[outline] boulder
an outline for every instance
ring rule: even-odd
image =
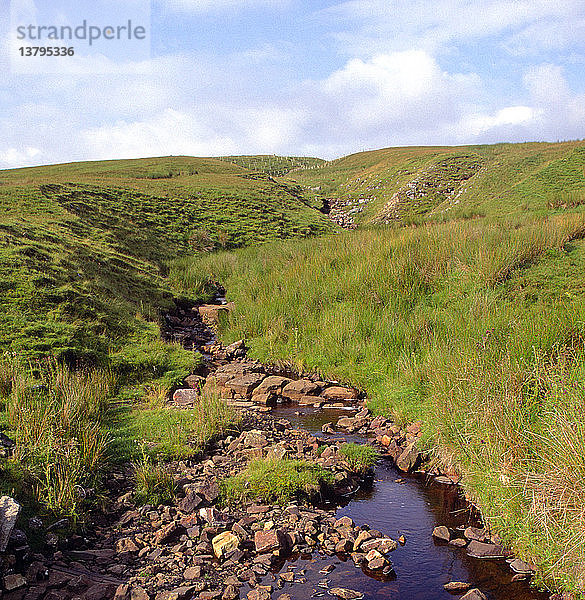
[[[440,541],[449,542],[451,538],[451,533],[449,529],[445,526],[439,526],[435,527],[432,533],[432,537]]]
[[[203,502],[202,497],[198,495],[194,490],[189,489],[184,497],[178,505],[179,510],[185,513],[193,513],[196,509],[200,507]]]
[[[187,406],[192,405],[196,403],[199,397],[199,392],[197,389],[188,388],[184,389],[179,389],[174,392],[173,397],[173,403],[180,406]]]
[[[227,317],[230,311],[233,307],[229,305],[203,305],[198,307],[198,313],[205,324],[210,325],[218,325],[222,319]]]
[[[318,385],[311,381],[306,379],[300,379],[302,380],[293,381],[285,386],[282,391],[282,396],[291,400],[297,400],[304,396],[310,396],[318,394],[320,389]]]
[[[420,455],[414,443],[412,443],[403,450],[396,460],[396,465],[401,471],[406,472],[410,472],[415,470],[420,462]]]
[[[325,389],[321,394],[322,397],[331,400],[353,400],[357,399],[357,395],[354,390],[347,388],[339,386],[333,386]]]
[[[507,555],[506,551],[499,545],[480,542],[476,540],[471,540],[467,548],[467,554],[473,558],[484,559],[496,559],[505,558]]]
[[[269,530],[267,531],[256,531],[255,533],[254,540],[256,551],[260,554],[277,551],[282,553],[287,551],[289,548],[289,540],[285,533],[281,530]]]
[[[372,550],[376,550],[381,553],[384,554],[394,551],[398,547],[398,543],[394,540],[390,538],[376,538],[364,542],[361,547],[362,552],[368,552]]]
[[[228,530],[212,538],[212,545],[214,553],[217,558],[222,558],[234,550],[238,548],[240,542],[238,537]]]
[[[264,379],[257,388],[255,393],[267,393],[271,392],[273,393],[280,394],[285,387],[290,383],[291,383],[291,379],[284,377],[276,376],[272,375],[274,376],[269,376]]]
[[[0,499],[0,554],[6,551],[10,537],[15,526],[21,510],[21,506],[12,498],[8,496],[2,496]]]
[[[274,406],[277,404],[278,396],[273,392],[266,392],[258,393],[258,387],[253,392],[252,399],[251,397],[253,403],[260,404],[267,406]]]
[[[117,540],[115,547],[115,551],[117,554],[128,553],[135,553],[139,552],[140,548],[138,546],[132,538],[127,537]]]
[[[238,395],[244,397],[251,397],[252,393],[258,385],[262,382],[265,377],[263,374],[257,373],[249,373],[249,374],[231,379],[225,383],[225,387],[234,391]]]

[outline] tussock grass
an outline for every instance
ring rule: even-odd
[[[238,427],[240,419],[239,414],[222,399],[215,394],[201,396],[193,409],[179,410],[168,407],[150,408],[138,407],[129,414],[119,434],[126,439],[136,440],[147,448],[150,455],[162,459],[196,457],[212,439]]]
[[[339,450],[339,453],[343,458],[351,472],[356,473],[365,473],[375,465],[379,457],[379,456],[376,450],[370,446],[351,443],[344,443]]]
[[[174,497],[176,491],[176,487],[173,476],[163,463],[156,463],[144,452],[140,461],[135,464],[135,494],[134,499],[138,505],[150,504],[154,506],[171,502]]]
[[[255,357],[268,361],[289,360],[301,368],[362,386],[370,394],[370,407],[401,422],[422,419],[425,425],[422,443],[435,450],[437,460],[461,470],[469,493],[480,503],[488,520],[522,556],[541,567],[541,581],[578,590],[582,587],[582,514],[585,506],[581,459],[585,454],[579,411],[583,411],[581,382],[585,360],[585,293],[582,283],[585,276],[585,217],[574,213],[544,218],[527,217],[488,222],[484,220],[454,222],[403,229],[360,230],[340,236],[220,254],[182,265],[196,278],[221,281],[237,306],[223,332],[226,341],[246,337]]]
[[[14,373],[11,392],[6,402],[6,425],[17,441],[15,460],[32,481],[37,499],[56,515],[66,515],[76,518],[80,516],[84,499],[95,486],[107,463],[109,438],[102,425],[109,407],[108,400],[116,383],[108,371],[74,371],[54,360],[48,360],[43,363],[21,367]]]
[[[319,494],[323,485],[333,483],[333,474],[319,466],[307,461],[284,459],[257,459],[252,461],[242,473],[224,480],[220,484],[222,502],[226,504],[234,504],[250,499],[266,502],[276,502],[280,504],[285,504],[294,499],[313,498]]]

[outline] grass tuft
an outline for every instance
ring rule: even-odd
[[[311,499],[319,495],[323,485],[332,484],[334,475],[321,467],[307,461],[284,459],[256,459],[241,473],[222,481],[220,486],[222,501],[226,504],[235,504],[248,500],[256,500],[264,502],[276,502],[280,504],[285,504],[295,499]]]
[[[379,457],[378,452],[373,448],[369,446],[352,443],[344,443],[339,450],[339,453],[343,458],[351,473],[365,473],[375,465]]]

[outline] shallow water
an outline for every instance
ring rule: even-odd
[[[343,563],[339,558],[315,555],[309,559],[298,558],[285,564],[280,571],[295,570],[297,583],[286,583],[280,592],[276,592],[273,597],[277,598],[280,593],[287,593],[297,600],[327,595],[327,590],[317,585],[326,578],[328,587],[342,587],[364,592],[366,600],[400,599],[411,600],[445,600],[455,597],[443,589],[443,585],[451,581],[465,581],[482,590],[490,600],[546,600],[549,596],[534,590],[525,582],[511,582],[513,574],[505,561],[480,560],[469,557],[465,550],[434,542],[431,534],[435,526],[442,525],[453,527],[475,524],[473,517],[464,506],[454,487],[437,484],[418,477],[406,476],[395,469],[389,460],[382,459],[378,463],[371,488],[359,491],[347,505],[338,509],[337,516],[350,516],[358,526],[365,524],[395,539],[404,534],[407,542],[389,555],[396,573],[395,579],[379,581],[355,567],[351,559]],[[327,422],[336,422],[339,417],[348,415],[348,409],[318,409],[288,405],[276,408],[273,413],[276,418],[286,418],[296,427],[300,427],[322,437],[321,426]],[[349,441],[364,442],[364,437],[335,434]],[[328,563],[336,567],[329,575],[318,573]],[[265,582],[273,583],[273,575],[269,575]]]

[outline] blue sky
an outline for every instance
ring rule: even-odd
[[[0,52],[0,168],[83,160],[184,154],[200,156],[270,153],[332,158],[364,149],[416,144],[464,144],[585,138],[585,0],[320,0],[152,0],[151,59],[128,65],[126,56],[116,58],[108,74],[96,74],[90,62],[80,66],[75,74],[12,74],[7,57],[10,31],[8,0],[0,0],[3,41]],[[86,0],[77,0],[81,16]],[[39,6],[54,0],[36,0]],[[33,0],[13,0],[30,4]]]

